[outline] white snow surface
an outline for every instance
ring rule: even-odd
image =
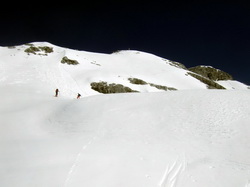
[[[4,47],[0,49],[0,165],[1,187],[111,187],[246,187],[250,186],[250,90],[246,89],[224,90],[207,90],[206,86],[190,76],[186,75],[186,70],[169,65],[169,61],[153,55],[136,51],[124,51],[110,55],[71,50],[40,42],[33,45],[53,46],[54,52],[47,56],[27,54],[23,51],[29,46],[22,45],[12,49]],[[145,93],[116,94],[102,95],[90,89],[90,82],[102,80],[112,83],[120,83]],[[148,82],[177,88],[179,91],[160,91],[149,86],[133,85],[126,79],[132,77],[139,78]],[[63,56],[78,60],[81,65],[73,66],[59,63]],[[53,96],[55,88],[60,88],[59,98]],[[78,100],[74,98],[79,91],[83,97]]]
[[[224,87],[224,88],[229,89],[244,89],[242,90],[246,89],[250,89],[250,87],[245,84],[235,80],[229,80],[225,81],[225,80],[223,81],[215,81],[218,83]]]

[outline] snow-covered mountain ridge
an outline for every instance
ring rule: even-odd
[[[179,64],[154,55],[138,51],[129,50],[116,52],[112,54],[103,54],[72,50],[56,46],[46,42],[36,42],[34,43],[11,47],[4,47],[0,48],[0,62],[1,68],[0,72],[1,82],[7,84],[14,84],[21,81],[24,83],[29,81],[30,77],[34,77],[38,84],[45,84],[51,89],[59,88],[62,95],[72,95],[78,92],[86,96],[99,94],[98,89],[91,86],[95,83],[102,87],[112,84],[118,84],[139,92],[157,92],[167,90],[203,89],[208,89],[207,82],[198,80],[196,76],[190,76],[194,73],[184,68]],[[247,86],[235,81],[227,81],[227,85],[233,82],[237,85],[242,85],[236,87],[247,88]],[[145,84],[136,83],[132,81],[133,79],[143,81]],[[213,84],[226,85],[218,81],[216,84],[213,80]],[[20,73],[12,75],[11,71],[17,71]],[[207,81],[207,77],[199,76]],[[233,88],[229,86],[224,86],[228,89]],[[104,86],[100,83],[107,83]]]
[[[108,187],[250,187],[250,91],[247,86],[236,81],[230,81],[226,80],[217,82],[229,89],[207,89],[205,82],[209,81],[206,77],[196,74],[203,82],[193,77],[192,72],[181,65],[151,54],[137,51],[122,51],[112,54],[102,54],[71,50],[40,42],[26,45],[0,48],[0,187],[7,187]],[[111,93],[112,87],[121,92],[129,88],[138,93],[109,94],[101,94],[93,89],[104,90]],[[56,87],[60,90],[59,97],[54,97]],[[82,93],[82,99],[76,99],[77,93]]]

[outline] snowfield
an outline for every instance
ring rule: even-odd
[[[247,86],[235,81],[223,82],[223,86],[227,86],[229,90],[208,90],[204,84],[188,75],[186,70],[170,65],[170,61],[146,53],[133,51],[124,51],[110,55],[78,51],[62,48],[46,43],[34,43],[40,45],[53,46],[54,52],[45,55],[42,50],[40,55],[28,54],[24,51],[28,46],[23,45],[15,48],[0,48],[0,163],[1,187],[112,187],[250,187],[250,91]],[[105,95],[92,90],[90,84],[94,81],[106,81],[110,83],[119,83],[141,92],[137,93],[111,94]],[[159,90],[149,85],[138,85],[132,84],[127,80],[132,77],[141,79],[147,82],[176,88],[179,91],[167,91]],[[60,60],[65,56],[78,61],[79,65],[60,64]],[[54,91],[58,87],[60,91],[59,98],[54,97]],[[76,93],[81,93],[83,98],[76,100]]]

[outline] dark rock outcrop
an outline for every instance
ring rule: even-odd
[[[233,80],[233,77],[229,74],[221,70],[214,68],[210,66],[194,66],[196,67],[192,67],[188,69],[188,70],[200,75],[209,79],[213,81],[226,80]]]
[[[116,83],[109,84],[106,82],[92,82],[91,84],[91,88],[96,91],[100,93],[106,94],[117,93],[123,93],[138,92],[138,91],[130,89],[129,87],[124,86],[120,84],[114,84]]]

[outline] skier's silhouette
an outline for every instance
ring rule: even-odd
[[[58,97],[59,90],[57,88],[55,91],[55,97]]]
[[[78,92],[77,99],[80,99],[81,96]]]

